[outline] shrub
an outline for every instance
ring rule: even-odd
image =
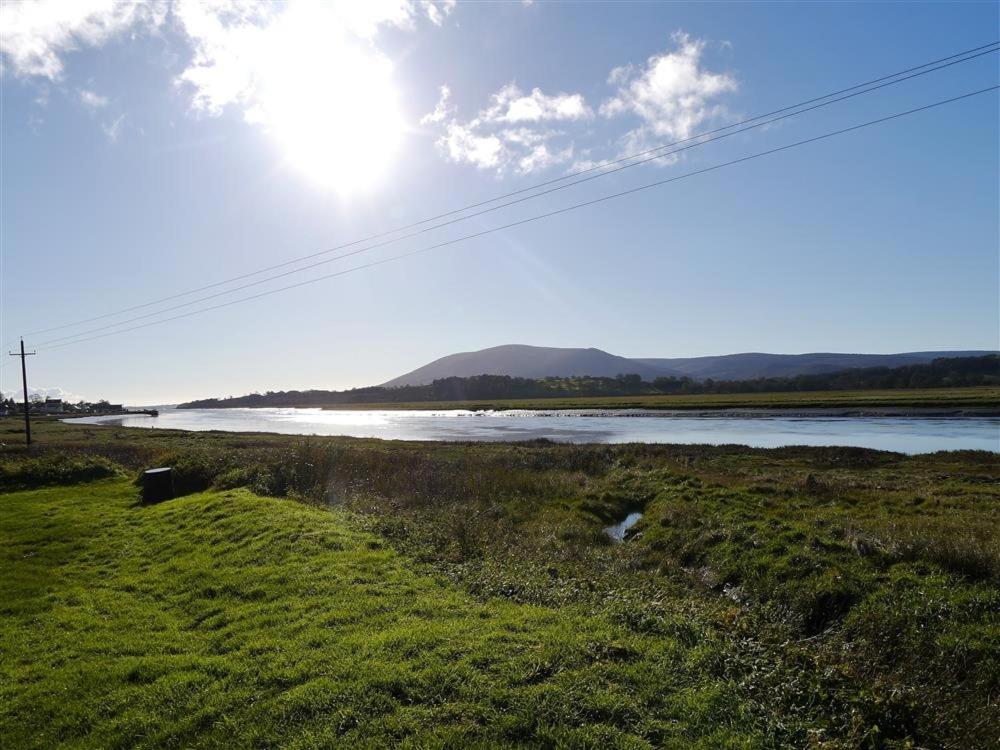
[[[121,468],[102,456],[74,454],[59,452],[46,452],[34,457],[6,458],[0,461],[0,490],[7,491],[50,485],[70,484],[115,476],[121,473]]]

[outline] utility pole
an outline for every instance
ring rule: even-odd
[[[36,352],[25,352],[23,337],[20,341],[20,353],[9,352],[9,356],[19,356],[21,359],[24,413],[26,439],[26,443],[30,448],[31,440],[29,399],[26,374],[26,356],[31,356],[36,354]]]

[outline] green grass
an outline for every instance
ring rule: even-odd
[[[655,409],[730,409],[734,408],[793,409],[822,408],[965,408],[1000,409],[1000,387],[985,386],[981,387],[840,391],[829,391],[731,394],[653,395],[484,400],[468,401],[351,404],[300,404],[337,410],[386,409],[425,410],[430,409],[591,409],[632,408]]]
[[[0,424],[0,629],[0,747],[427,746],[963,748],[991,746],[1000,731],[1000,463],[996,454],[966,452],[911,456],[859,449],[809,448],[759,450],[729,446],[595,446],[426,443],[106,428],[40,422],[31,455],[11,442],[16,426]],[[183,497],[155,506],[138,506],[132,477],[144,466],[175,465]],[[634,508],[645,514],[627,543],[612,546],[600,529]]]

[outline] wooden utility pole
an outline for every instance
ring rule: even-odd
[[[21,359],[24,413],[26,440],[26,444],[30,447],[31,441],[29,398],[26,374],[26,356],[36,355],[36,352],[25,352],[23,337],[20,341],[20,353],[9,352],[9,356],[19,356]]]

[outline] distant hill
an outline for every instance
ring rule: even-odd
[[[638,373],[646,381],[666,374],[679,376],[684,374],[664,366],[648,364],[622,357],[594,348],[561,348],[520,345],[503,345],[473,352],[458,353],[443,357],[383,384],[387,387],[430,384],[435,380],[450,377],[468,377],[486,374],[538,379],[553,376],[563,377],[576,376],[612,377],[620,374]]]
[[[584,376],[605,377],[634,373],[649,381],[660,376],[689,377],[696,380],[744,380],[760,378],[823,374],[854,368],[891,367],[928,363],[937,358],[972,357],[994,354],[990,351],[956,351],[879,354],[814,353],[794,355],[761,353],[747,353],[691,358],[625,358],[597,349],[561,348],[520,345],[504,345],[471,352],[466,352],[443,357],[383,384],[388,387],[431,384],[434,380],[451,377],[470,377],[483,374],[530,378]]]

